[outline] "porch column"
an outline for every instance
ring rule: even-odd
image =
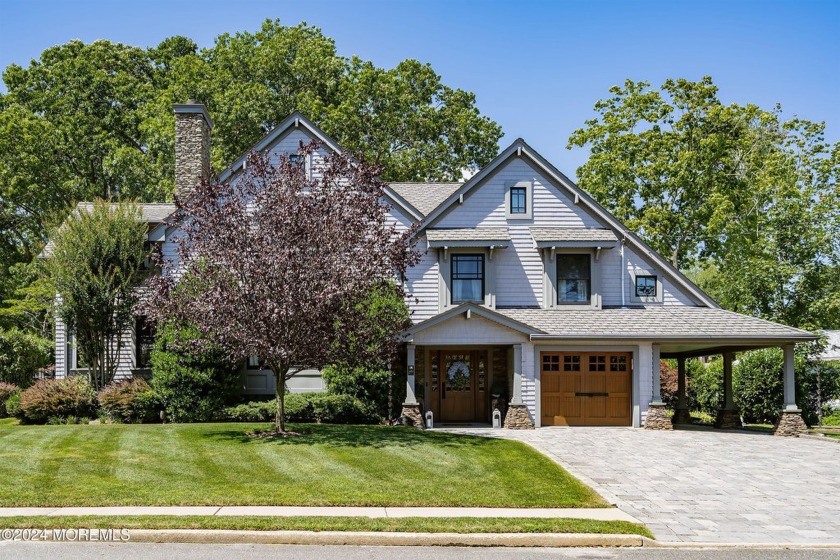
[[[686,358],[682,357],[677,357],[678,371],[678,378],[677,399],[676,406],[672,420],[673,423],[687,424],[691,423],[690,413],[688,408],[688,404],[686,388]]]
[[[522,364],[522,344],[515,344],[513,347],[513,385],[512,390],[511,405],[522,405]]]
[[[416,389],[415,383],[416,375],[415,371],[416,357],[416,346],[413,344],[407,344],[407,375],[406,396],[404,405],[414,405],[418,404],[415,393]]]
[[[408,425],[412,425],[421,429],[424,428],[424,421],[420,407],[415,395],[415,382],[416,346],[413,344],[408,344],[406,350],[407,357],[406,370],[407,375],[406,392],[406,398],[403,404],[400,418],[400,422]]]
[[[662,401],[661,396],[661,350],[659,344],[652,344],[651,366],[652,398],[648,410],[645,425],[645,429],[664,430],[668,430],[672,429],[672,424],[667,412],[665,405]]]
[[[511,399],[504,421],[504,428],[511,429],[534,429],[534,424],[526,406],[522,400],[522,379],[524,371],[522,344],[513,344],[513,383]]]
[[[798,407],[796,401],[794,361],[794,344],[783,346],[784,356],[784,398],[783,409],[780,417],[774,428],[773,434],[783,436],[792,436],[797,437],[801,434],[806,432],[807,428],[801,416],[801,411]]]
[[[723,353],[723,388],[724,392],[723,407],[719,410],[715,424],[715,427],[724,429],[737,428],[741,428],[742,426],[739,412],[734,402],[733,394],[732,373],[733,352]]]

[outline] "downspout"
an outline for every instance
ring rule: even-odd
[[[621,306],[622,308],[626,307],[626,266],[624,249],[626,240],[626,236],[622,236],[620,252],[621,258],[620,272],[621,278]]]

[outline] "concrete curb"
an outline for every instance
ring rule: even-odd
[[[765,550],[776,550],[799,549],[803,550],[812,549],[840,549],[840,543],[729,543],[707,542],[658,541],[644,537],[644,547],[651,547],[673,549],[742,549]]]
[[[492,534],[484,533],[463,534],[455,533],[348,532],[326,531],[321,532],[301,531],[247,531],[225,530],[130,530],[130,542],[157,543],[222,544],[276,544],[301,545],[407,546],[459,546],[482,547],[642,547],[648,538],[637,535],[597,534],[521,533]]]

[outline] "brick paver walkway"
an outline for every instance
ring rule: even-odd
[[[664,432],[627,428],[542,428],[529,431],[478,429],[460,429],[451,431],[514,439],[526,442],[549,456],[624,511],[644,522],[658,539],[668,541],[762,543],[813,543],[840,544],[840,444],[806,438],[782,438],[754,432],[683,430]]]

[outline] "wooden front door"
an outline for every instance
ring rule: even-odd
[[[631,426],[632,364],[632,353],[585,352],[541,352],[541,424],[547,426],[552,425]]]
[[[487,421],[484,417],[486,411],[485,404],[487,392],[487,377],[488,369],[487,352],[483,350],[440,350],[439,362],[441,366],[439,370],[440,404],[440,422],[462,422]]]

